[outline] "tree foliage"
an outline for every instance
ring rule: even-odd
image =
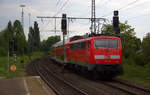
[[[142,48],[144,55],[148,57],[149,60],[150,58],[150,33],[149,33],[145,36],[147,37],[144,37],[142,45]],[[150,63],[150,60],[149,61]]]
[[[27,49],[27,44],[24,33],[22,26],[19,20],[16,20],[13,25],[12,25],[11,21],[9,21],[6,29],[5,29],[1,32],[0,33],[0,43],[1,41],[0,50],[0,56],[4,56],[8,53],[7,52],[9,48],[10,54],[11,56],[14,52],[15,53],[19,55],[22,55]]]
[[[38,24],[35,20],[34,24],[34,28],[30,27],[29,30],[28,38],[29,52],[38,51],[40,50],[40,43],[41,45],[40,37],[40,33],[38,25]]]
[[[146,64],[150,64],[150,33],[148,33],[143,39],[141,47],[142,48],[140,53],[138,53],[136,60],[137,63],[140,64],[145,65]]]
[[[8,30],[6,28],[4,31],[3,29],[0,33],[0,56],[6,56],[7,54],[8,46],[7,42],[8,43],[6,38],[5,37]]]
[[[31,52],[33,52],[34,40],[34,31],[32,27],[29,28],[28,40],[28,44],[29,50],[28,48],[29,52],[33,53]]]
[[[35,37],[34,45],[38,51],[39,47],[40,49],[40,33],[38,25],[38,24],[35,20],[34,25],[34,39]]]
[[[59,41],[60,41],[60,36],[53,36],[49,37],[47,40],[43,40],[41,46],[41,50],[47,52],[45,51],[49,51],[52,45]]]
[[[27,49],[27,44],[23,29],[21,24],[19,20],[16,20],[14,23],[14,36],[15,34],[14,39],[14,49],[16,50],[17,54],[21,54],[20,55],[24,54]]]

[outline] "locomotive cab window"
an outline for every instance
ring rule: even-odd
[[[94,43],[95,48],[119,48],[118,41],[117,39],[96,39],[95,38]]]

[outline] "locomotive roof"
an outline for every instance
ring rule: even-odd
[[[98,38],[102,38],[107,39],[105,38],[115,39],[119,39],[119,37],[109,36],[98,36],[94,37],[82,38],[75,40],[73,40],[69,39],[65,40],[65,44],[70,43],[82,42],[85,41]],[[57,42],[57,43],[53,45],[53,47],[62,46],[63,45],[63,41],[61,41]]]
[[[73,41],[69,42],[72,43],[81,42],[93,39],[102,38],[107,39],[105,38],[114,39],[119,39],[119,37],[109,36],[98,36],[94,37],[90,37],[82,39],[80,39]]]
[[[63,45],[63,41],[60,41],[56,43],[52,46],[54,47],[61,46]],[[70,40],[68,38],[66,41],[65,39],[65,44],[69,42]]]

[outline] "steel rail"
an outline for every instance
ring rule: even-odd
[[[47,67],[44,67],[49,73],[50,74],[57,78],[58,79],[63,82],[77,91],[81,93],[83,94],[81,95],[89,95],[87,93],[81,90],[70,83],[58,76],[58,75],[52,73],[54,72],[50,71]]]
[[[72,88],[78,93],[78,95],[89,95],[85,92],[74,86],[68,82],[67,81],[60,78],[59,76],[54,75],[51,71],[49,71],[49,69],[47,67],[44,67],[44,66],[38,66],[40,64],[36,65],[36,69],[38,73],[41,77],[48,84],[48,86],[50,86],[55,92],[57,95],[65,95],[59,91],[49,82],[53,80],[50,80],[48,81],[48,75],[46,79],[46,76],[44,76],[44,74],[47,75],[47,73],[53,77],[57,78],[59,80],[64,83],[65,85],[67,85]],[[42,72],[40,72],[40,68]],[[42,72],[44,72],[42,73]],[[80,94],[79,94],[80,93]]]
[[[141,87],[143,86],[139,87],[141,86],[137,86],[132,83],[127,82],[127,81],[122,80],[115,78],[117,79],[112,80],[119,83],[133,88],[138,89],[142,91],[146,92],[150,94],[150,89],[149,88]]]
[[[130,85],[126,83],[115,81],[111,82],[99,82],[105,85],[109,86],[113,88],[119,89],[119,90],[129,94],[132,95],[143,95],[144,94],[145,95],[150,95],[150,93],[146,90],[144,88],[144,90],[138,87],[134,86],[131,84]],[[140,93],[144,93],[142,94]],[[132,89],[132,90],[131,91],[131,89]],[[145,92],[146,91],[148,92]]]
[[[130,91],[126,89],[119,86],[114,85],[110,83],[104,82],[100,82],[103,84],[113,88],[118,89],[121,91],[122,91],[131,95],[136,95],[138,94],[132,91]]]
[[[39,69],[38,65],[34,65],[34,67],[36,71],[40,76],[46,83],[49,87],[53,89],[54,92],[58,95],[63,95],[56,89],[55,88],[55,87],[49,83],[49,81],[44,77],[46,76],[42,76],[44,75],[39,71]]]

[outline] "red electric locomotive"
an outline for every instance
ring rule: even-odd
[[[123,73],[122,63],[123,65],[122,58],[122,53],[121,42],[119,37],[102,36],[98,36],[96,37],[82,38],[74,40],[68,40],[65,44],[65,50],[63,49],[62,42],[60,42],[56,43],[53,47],[55,51],[55,55],[57,59],[58,58],[63,59],[64,51],[65,51],[66,58],[65,59],[65,65],[68,67],[74,68],[79,71],[84,72],[92,72],[93,75],[98,75],[102,77],[112,78]]]

